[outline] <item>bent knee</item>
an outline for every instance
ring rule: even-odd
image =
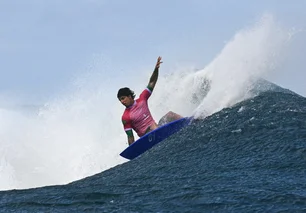
[[[163,125],[165,124],[179,119],[183,117],[182,116],[175,113],[171,111],[170,111],[166,114],[159,120],[158,125],[159,126]]]

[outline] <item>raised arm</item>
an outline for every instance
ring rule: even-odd
[[[164,63],[160,60],[163,59],[159,56],[157,60],[157,62],[154,70],[151,77],[150,78],[149,82],[148,87],[152,92],[156,84],[158,78],[159,68],[161,63]]]

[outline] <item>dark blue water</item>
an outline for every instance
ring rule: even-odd
[[[224,110],[202,120],[198,120],[177,134],[159,144],[138,158],[93,176],[67,185],[46,187],[34,189],[4,191],[0,192],[0,212],[306,212],[306,99],[293,93],[269,91]]]

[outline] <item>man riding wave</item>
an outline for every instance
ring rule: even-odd
[[[122,116],[122,122],[124,127],[124,131],[126,132],[128,139],[128,144],[131,145],[135,141],[132,129],[137,133],[137,135],[140,137],[166,123],[182,118],[182,116],[170,111],[160,119],[159,124],[156,123],[151,114],[148,105],[148,100],[152,93],[155,87],[158,77],[160,64],[162,63],[161,58],[162,57],[158,57],[156,65],[151,77],[150,78],[148,86],[143,90],[138,99],[135,100],[135,95],[133,91],[126,87],[119,89],[117,96],[119,100],[126,108]]]

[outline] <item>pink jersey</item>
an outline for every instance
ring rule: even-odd
[[[149,127],[155,122],[149,110],[147,101],[151,94],[151,92],[147,87],[140,95],[138,100],[137,98],[132,106],[126,108],[124,112],[122,117],[122,121],[124,126],[124,130],[127,131],[134,129],[138,135],[140,137],[144,135]]]

